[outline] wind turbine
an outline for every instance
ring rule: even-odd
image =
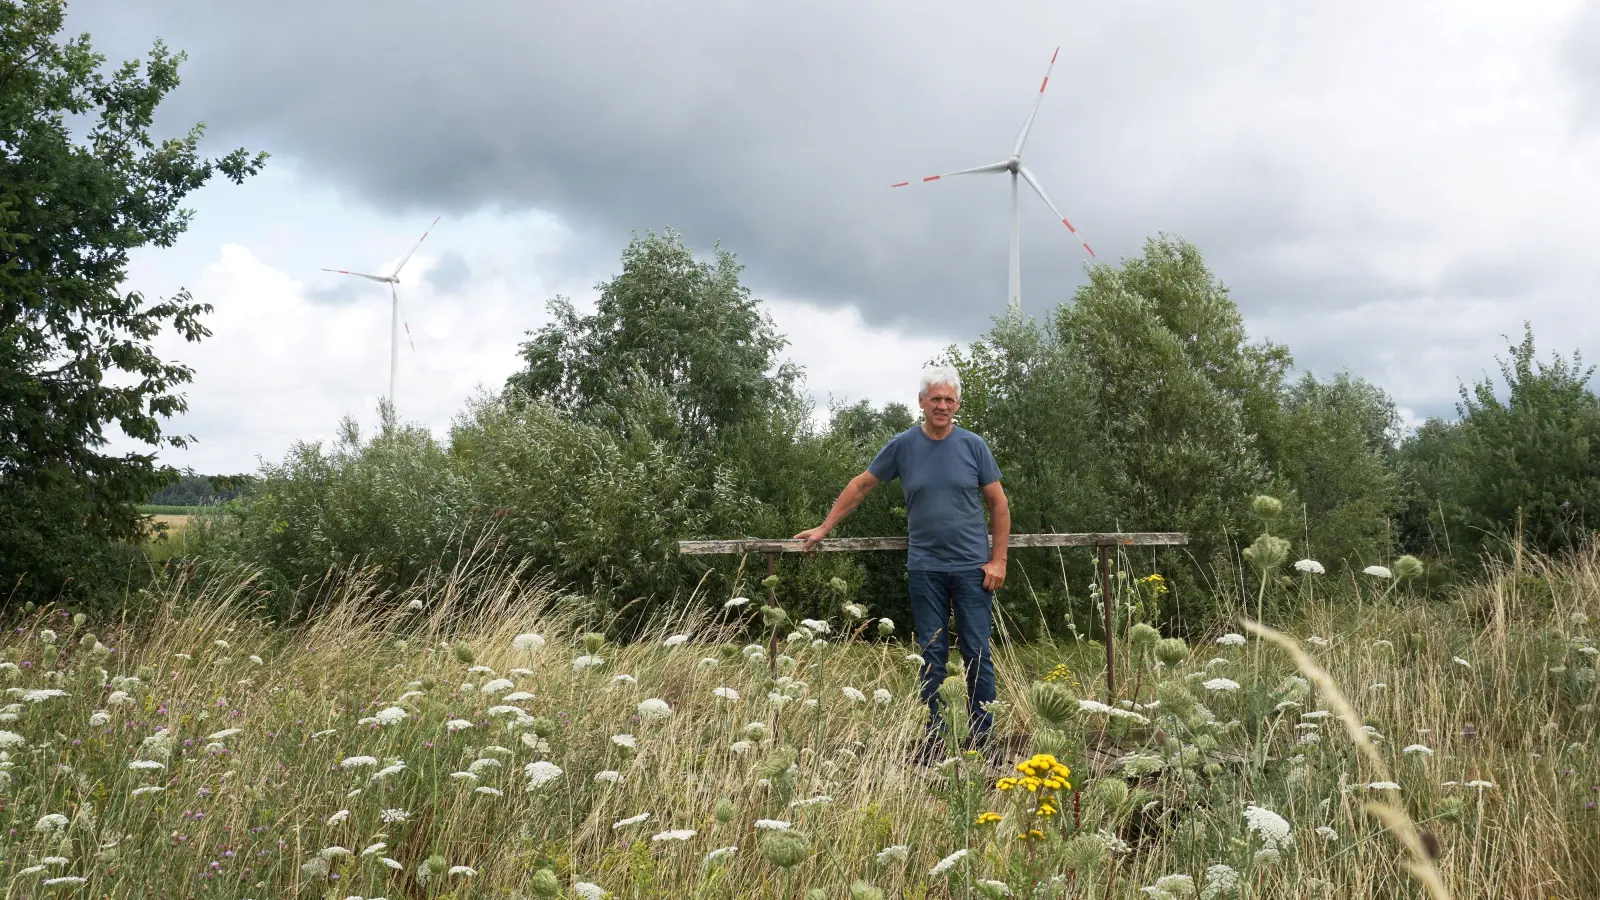
[[[1018,185],[1019,178],[1025,180],[1057,217],[1079,241],[1092,258],[1096,254],[1070,222],[1055,206],[1034,174],[1022,164],[1022,154],[1060,49],[1056,47],[1031,109],[1017,138],[1011,156],[1004,161],[930,176],[920,179],[924,184],[959,175],[990,173],[1009,173],[1011,177],[1011,212],[1009,226],[1009,305],[1020,305],[1020,247]],[[896,188],[911,185],[909,180],[891,185]]]
[[[321,271],[349,275],[387,284],[390,288],[392,303],[390,369],[390,381],[388,398],[392,408],[396,405],[396,387],[398,363],[398,344],[402,325],[404,326],[408,343],[415,350],[409,331],[409,325],[402,320],[396,286],[399,282],[399,273],[443,216],[439,216],[433,221],[416,244],[398,263],[391,274],[385,276],[325,268]]]

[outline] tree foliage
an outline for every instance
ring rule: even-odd
[[[1518,532],[1531,547],[1546,551],[1572,549],[1592,530],[1600,502],[1600,400],[1588,386],[1594,370],[1583,364],[1580,354],[1539,361],[1530,326],[1520,342],[1509,345],[1507,355],[1498,359],[1501,383],[1489,378],[1461,387],[1457,422],[1430,421],[1404,446],[1399,468],[1408,482],[1410,497],[1404,521],[1411,544],[1437,552],[1441,543],[1457,557],[1469,557],[1481,550],[1496,551]]]
[[[106,69],[86,37],[61,39],[64,5],[58,0],[8,0],[0,5],[0,582],[12,597],[50,598],[69,588],[92,586],[115,542],[135,536],[140,522],[133,508],[169,475],[157,469],[153,452],[116,455],[103,452],[111,426],[154,448],[183,446],[188,438],[163,431],[163,420],[186,408],[179,388],[193,377],[188,367],[159,358],[151,341],[165,330],[194,342],[209,335],[200,319],[210,308],[185,292],[160,300],[121,290],[130,251],[146,246],[169,247],[186,228],[192,213],[181,206],[187,195],[219,173],[237,183],[258,170],[265,157],[239,150],[213,160],[199,154],[200,125],[181,136],[160,141],[151,135],[151,121],[161,100],[177,86],[181,56],[157,42],[146,59]]]

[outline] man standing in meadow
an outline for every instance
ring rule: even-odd
[[[930,367],[922,372],[919,394],[922,422],[890,440],[869,466],[846,486],[821,525],[795,535],[810,549],[861,503],[877,485],[900,477],[906,497],[909,542],[908,561],[910,605],[923,662],[920,674],[921,696],[930,711],[929,733],[918,755],[926,761],[939,753],[939,688],[946,676],[951,615],[965,668],[972,744],[986,747],[992,734],[992,716],[985,706],[996,698],[991,646],[993,592],[1004,585],[1011,519],[996,460],[982,437],[953,424],[960,405],[960,376],[952,367]],[[993,530],[992,546],[983,509],[987,507]]]

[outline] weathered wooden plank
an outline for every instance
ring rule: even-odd
[[[1188,544],[1188,535],[1184,533],[1136,532],[1120,533],[1012,534],[1007,545],[1014,548],[1068,547],[1109,545],[1124,546],[1172,546]],[[701,540],[679,541],[680,553],[695,555],[749,553],[790,553],[803,551],[800,540],[738,539],[734,540]],[[861,537],[857,538],[825,538],[812,549],[817,552],[904,551],[908,545],[906,537]]]

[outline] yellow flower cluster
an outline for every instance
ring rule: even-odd
[[[1045,836],[1041,829],[1031,829],[1018,835],[1017,839],[1021,841],[1036,840],[1042,840]]]
[[[1168,588],[1165,579],[1160,574],[1154,573],[1138,580],[1138,583],[1145,587],[1153,596],[1158,597],[1168,593]]]
[[[1081,686],[1075,674],[1066,663],[1058,663],[1042,679],[1047,682],[1068,682],[1073,688],[1080,688]]]
[[[985,811],[977,817],[975,824],[979,825],[994,824],[999,823],[1003,817],[998,813],[990,811]]]
[[[1037,754],[1028,760],[1017,764],[1016,769],[1022,773],[1022,777],[1007,777],[999,780],[997,786],[1002,792],[1021,788],[1033,793],[1042,790],[1070,790],[1072,786],[1068,780],[1070,768],[1058,762],[1051,754]]]

